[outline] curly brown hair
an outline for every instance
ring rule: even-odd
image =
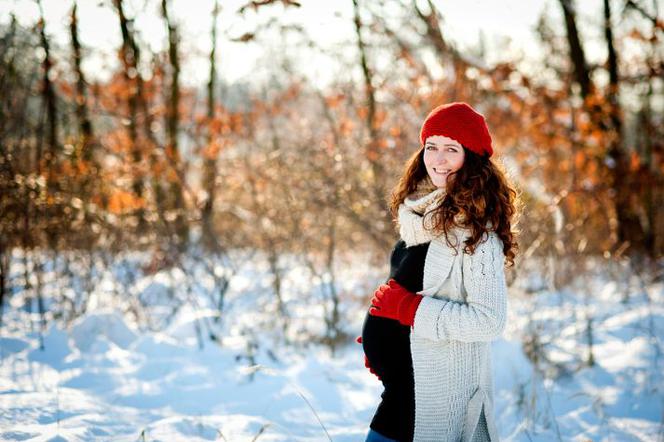
[[[428,213],[432,216],[433,231],[444,233],[447,243],[453,247],[447,232],[456,227],[467,229],[471,234],[465,241],[464,252],[472,254],[485,233],[494,230],[502,242],[507,267],[513,266],[518,246],[512,226],[517,214],[517,192],[510,184],[501,169],[487,156],[481,156],[463,146],[465,154],[464,162],[461,168],[447,177],[446,192],[438,208]],[[424,161],[424,145],[420,150],[413,154],[406,163],[403,174],[392,192],[390,210],[395,222],[398,220],[398,209],[406,197],[415,191],[419,182],[428,176]]]

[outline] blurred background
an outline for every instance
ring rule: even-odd
[[[387,276],[389,251],[399,236],[387,204],[407,158],[419,148],[419,128],[430,109],[442,103],[464,100],[485,115],[494,140],[495,160],[504,168],[520,195],[519,248],[515,267],[508,270],[513,316],[500,349],[522,371],[498,373],[501,438],[578,440],[651,440],[664,435],[662,383],[664,204],[664,22],[658,0],[532,1],[348,0],[332,2],[305,0],[6,0],[0,3],[0,324],[3,388],[13,392],[0,401],[7,414],[5,438],[22,438],[16,422],[29,409],[43,417],[33,430],[38,437],[55,434],[41,411],[51,409],[51,396],[38,396],[47,403],[18,405],[28,392],[70,388],[72,394],[137,408],[130,398],[145,397],[149,383],[179,371],[186,362],[143,369],[151,374],[126,392],[114,376],[70,380],[72,357],[85,375],[101,368],[87,358],[92,350],[108,364],[128,364],[112,350],[163,356],[165,340],[194,359],[210,344],[221,353],[199,362],[205,372],[214,360],[249,369],[251,378],[270,367],[301,366],[304,380],[315,362],[328,369],[343,360],[343,374],[355,369],[353,384],[328,380],[309,390],[289,377],[313,422],[294,424],[290,401],[270,421],[261,407],[235,408],[224,394],[185,395],[179,379],[160,386],[162,402],[148,402],[126,428],[103,412],[93,426],[70,419],[71,433],[60,433],[66,440],[91,437],[80,428],[105,428],[106,435],[172,434],[182,438],[228,438],[230,421],[247,423],[235,436],[277,440],[328,440],[360,440],[379,399],[379,385],[363,371],[361,350],[354,343],[373,290]],[[172,423],[170,414],[149,414],[186,396],[192,401]],[[42,363],[61,378],[38,382],[28,373]],[[622,346],[640,353],[602,365],[600,359],[621,353]],[[588,402],[566,411],[557,407],[580,395]],[[584,390],[586,375],[611,399]],[[326,422],[321,402],[337,391]],[[554,391],[562,379],[576,379],[558,397]],[[344,396],[361,385],[367,390],[362,398]],[[253,417],[215,421],[235,413]],[[203,420],[194,426],[185,417],[194,414]],[[321,357],[306,360],[311,345]]]

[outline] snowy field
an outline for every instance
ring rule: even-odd
[[[361,262],[340,263],[335,280],[340,299],[341,327],[350,338],[333,352],[328,346],[308,342],[310,336],[323,333],[322,282],[312,283],[307,270],[292,262],[282,280],[285,306],[291,319],[284,336],[271,289],[271,277],[265,265],[245,263],[231,279],[224,306],[223,321],[216,322],[214,305],[206,292],[212,284],[208,273],[193,262],[185,273],[179,270],[125,278],[132,262],[97,273],[87,313],[62,330],[49,318],[41,349],[36,301],[23,290],[20,253],[12,263],[12,281],[18,281],[4,307],[0,337],[0,440],[61,441],[111,440],[116,441],[363,441],[381,392],[381,384],[364,368],[361,347],[355,343],[372,289],[382,280],[388,268],[373,268]],[[664,441],[664,355],[664,289],[661,281],[640,285],[628,277],[616,278],[598,271],[567,288],[554,291],[534,275],[520,277],[510,288],[509,319],[503,338],[493,343],[496,424],[503,441]],[[43,285],[45,307],[63,296],[78,302],[82,285],[63,287],[49,279],[46,271]],[[158,332],[138,328],[135,314],[128,314],[131,297],[153,304],[144,314],[160,328]],[[586,367],[589,322],[592,330],[594,367]],[[206,339],[208,326],[220,333],[221,341]],[[537,366],[525,354],[530,351],[538,355]],[[184,305],[175,311],[171,305]]]

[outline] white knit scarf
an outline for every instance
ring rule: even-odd
[[[432,217],[429,215],[423,216],[438,207],[445,194],[445,189],[436,187],[428,175],[418,183],[416,190],[405,198],[403,203],[399,206],[398,215],[400,233],[401,239],[405,241],[407,247],[428,242],[440,235],[433,232]],[[425,224],[429,228],[425,229]]]
[[[433,229],[433,216],[429,213],[439,207],[446,193],[445,189],[436,187],[428,176],[419,182],[414,192],[407,196],[399,207],[398,215],[400,237],[405,242],[407,247],[428,242],[445,234],[441,231],[437,232]],[[448,236],[453,244],[458,244],[469,236],[469,232],[465,228],[453,227],[448,232]],[[464,225],[464,217],[460,213],[454,217],[457,226]],[[489,228],[492,223],[488,223]]]

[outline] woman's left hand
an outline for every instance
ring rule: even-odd
[[[369,314],[390,319],[397,320],[404,325],[412,326],[414,322],[414,317],[420,302],[423,296],[412,293],[399,284],[394,279],[390,279],[387,284],[381,285],[375,292],[371,301],[372,305],[369,311]]]

